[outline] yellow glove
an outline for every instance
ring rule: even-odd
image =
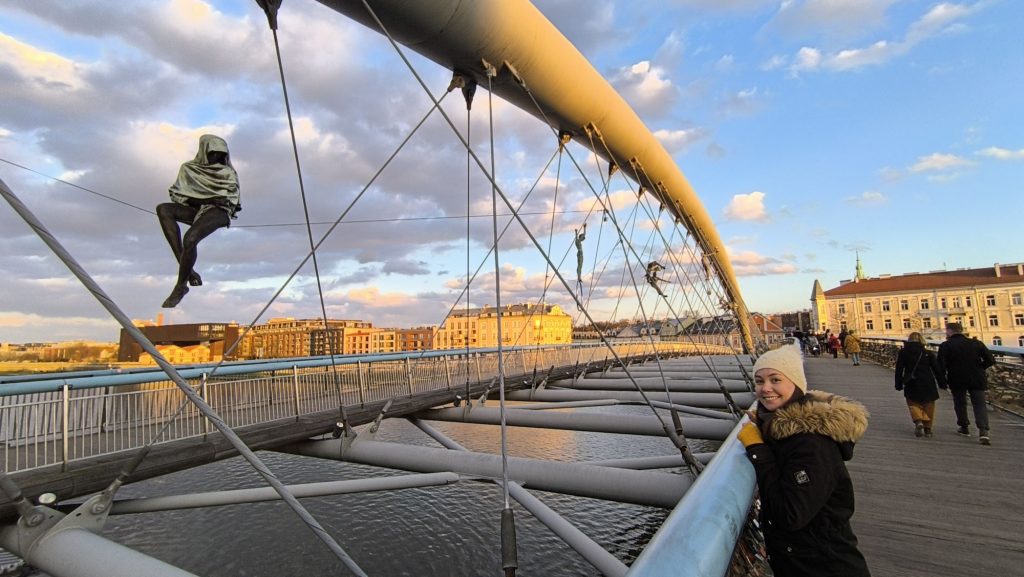
[[[748,447],[752,445],[763,444],[764,440],[758,427],[753,423],[747,422],[741,429],[737,436],[738,440],[742,443],[744,447]]]

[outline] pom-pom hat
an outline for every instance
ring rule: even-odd
[[[752,369],[755,374],[762,369],[775,369],[795,383],[802,392],[807,392],[807,383],[803,368],[803,362],[799,347],[795,344],[791,344],[763,353],[756,361]]]

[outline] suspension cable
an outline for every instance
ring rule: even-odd
[[[317,255],[310,218],[293,119],[277,31],[276,12],[277,8],[274,1],[261,3],[268,16],[268,21],[272,34],[288,123],[299,189],[314,272],[323,322],[325,350],[331,362],[332,378],[335,387],[340,417],[346,436],[350,433],[349,425],[335,355],[334,344],[327,315]]]
[[[488,106],[490,149],[490,169],[492,192],[493,259],[495,272],[496,321],[498,378],[502,473],[502,486],[504,505],[502,513],[501,538],[502,564],[506,577],[514,577],[518,566],[517,557],[514,520],[509,492],[507,430],[506,415],[504,349],[502,321],[503,317],[501,299],[501,276],[498,238],[496,164],[493,110],[493,94],[492,81],[498,72],[493,66],[485,62],[488,84]]]

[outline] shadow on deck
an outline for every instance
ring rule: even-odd
[[[855,450],[854,458],[848,465],[855,485],[857,508],[852,524],[873,575],[911,577],[974,577],[978,575],[1011,575],[1024,573],[1024,547],[1020,533],[1024,525],[1024,503],[1021,493],[1024,488],[1024,420],[990,407],[992,446],[980,446],[974,425],[971,439],[958,435],[951,397],[945,391],[937,404],[934,438],[916,438],[902,392],[895,391],[893,370],[867,362],[855,368],[849,359],[806,358],[806,371],[810,387],[847,396],[862,402],[871,413],[868,431]]]

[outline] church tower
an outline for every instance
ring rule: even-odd
[[[815,333],[822,332],[827,328],[833,328],[828,326],[828,313],[825,295],[820,282],[816,279],[814,283],[812,294],[810,299],[812,304],[811,310],[812,328]]]

